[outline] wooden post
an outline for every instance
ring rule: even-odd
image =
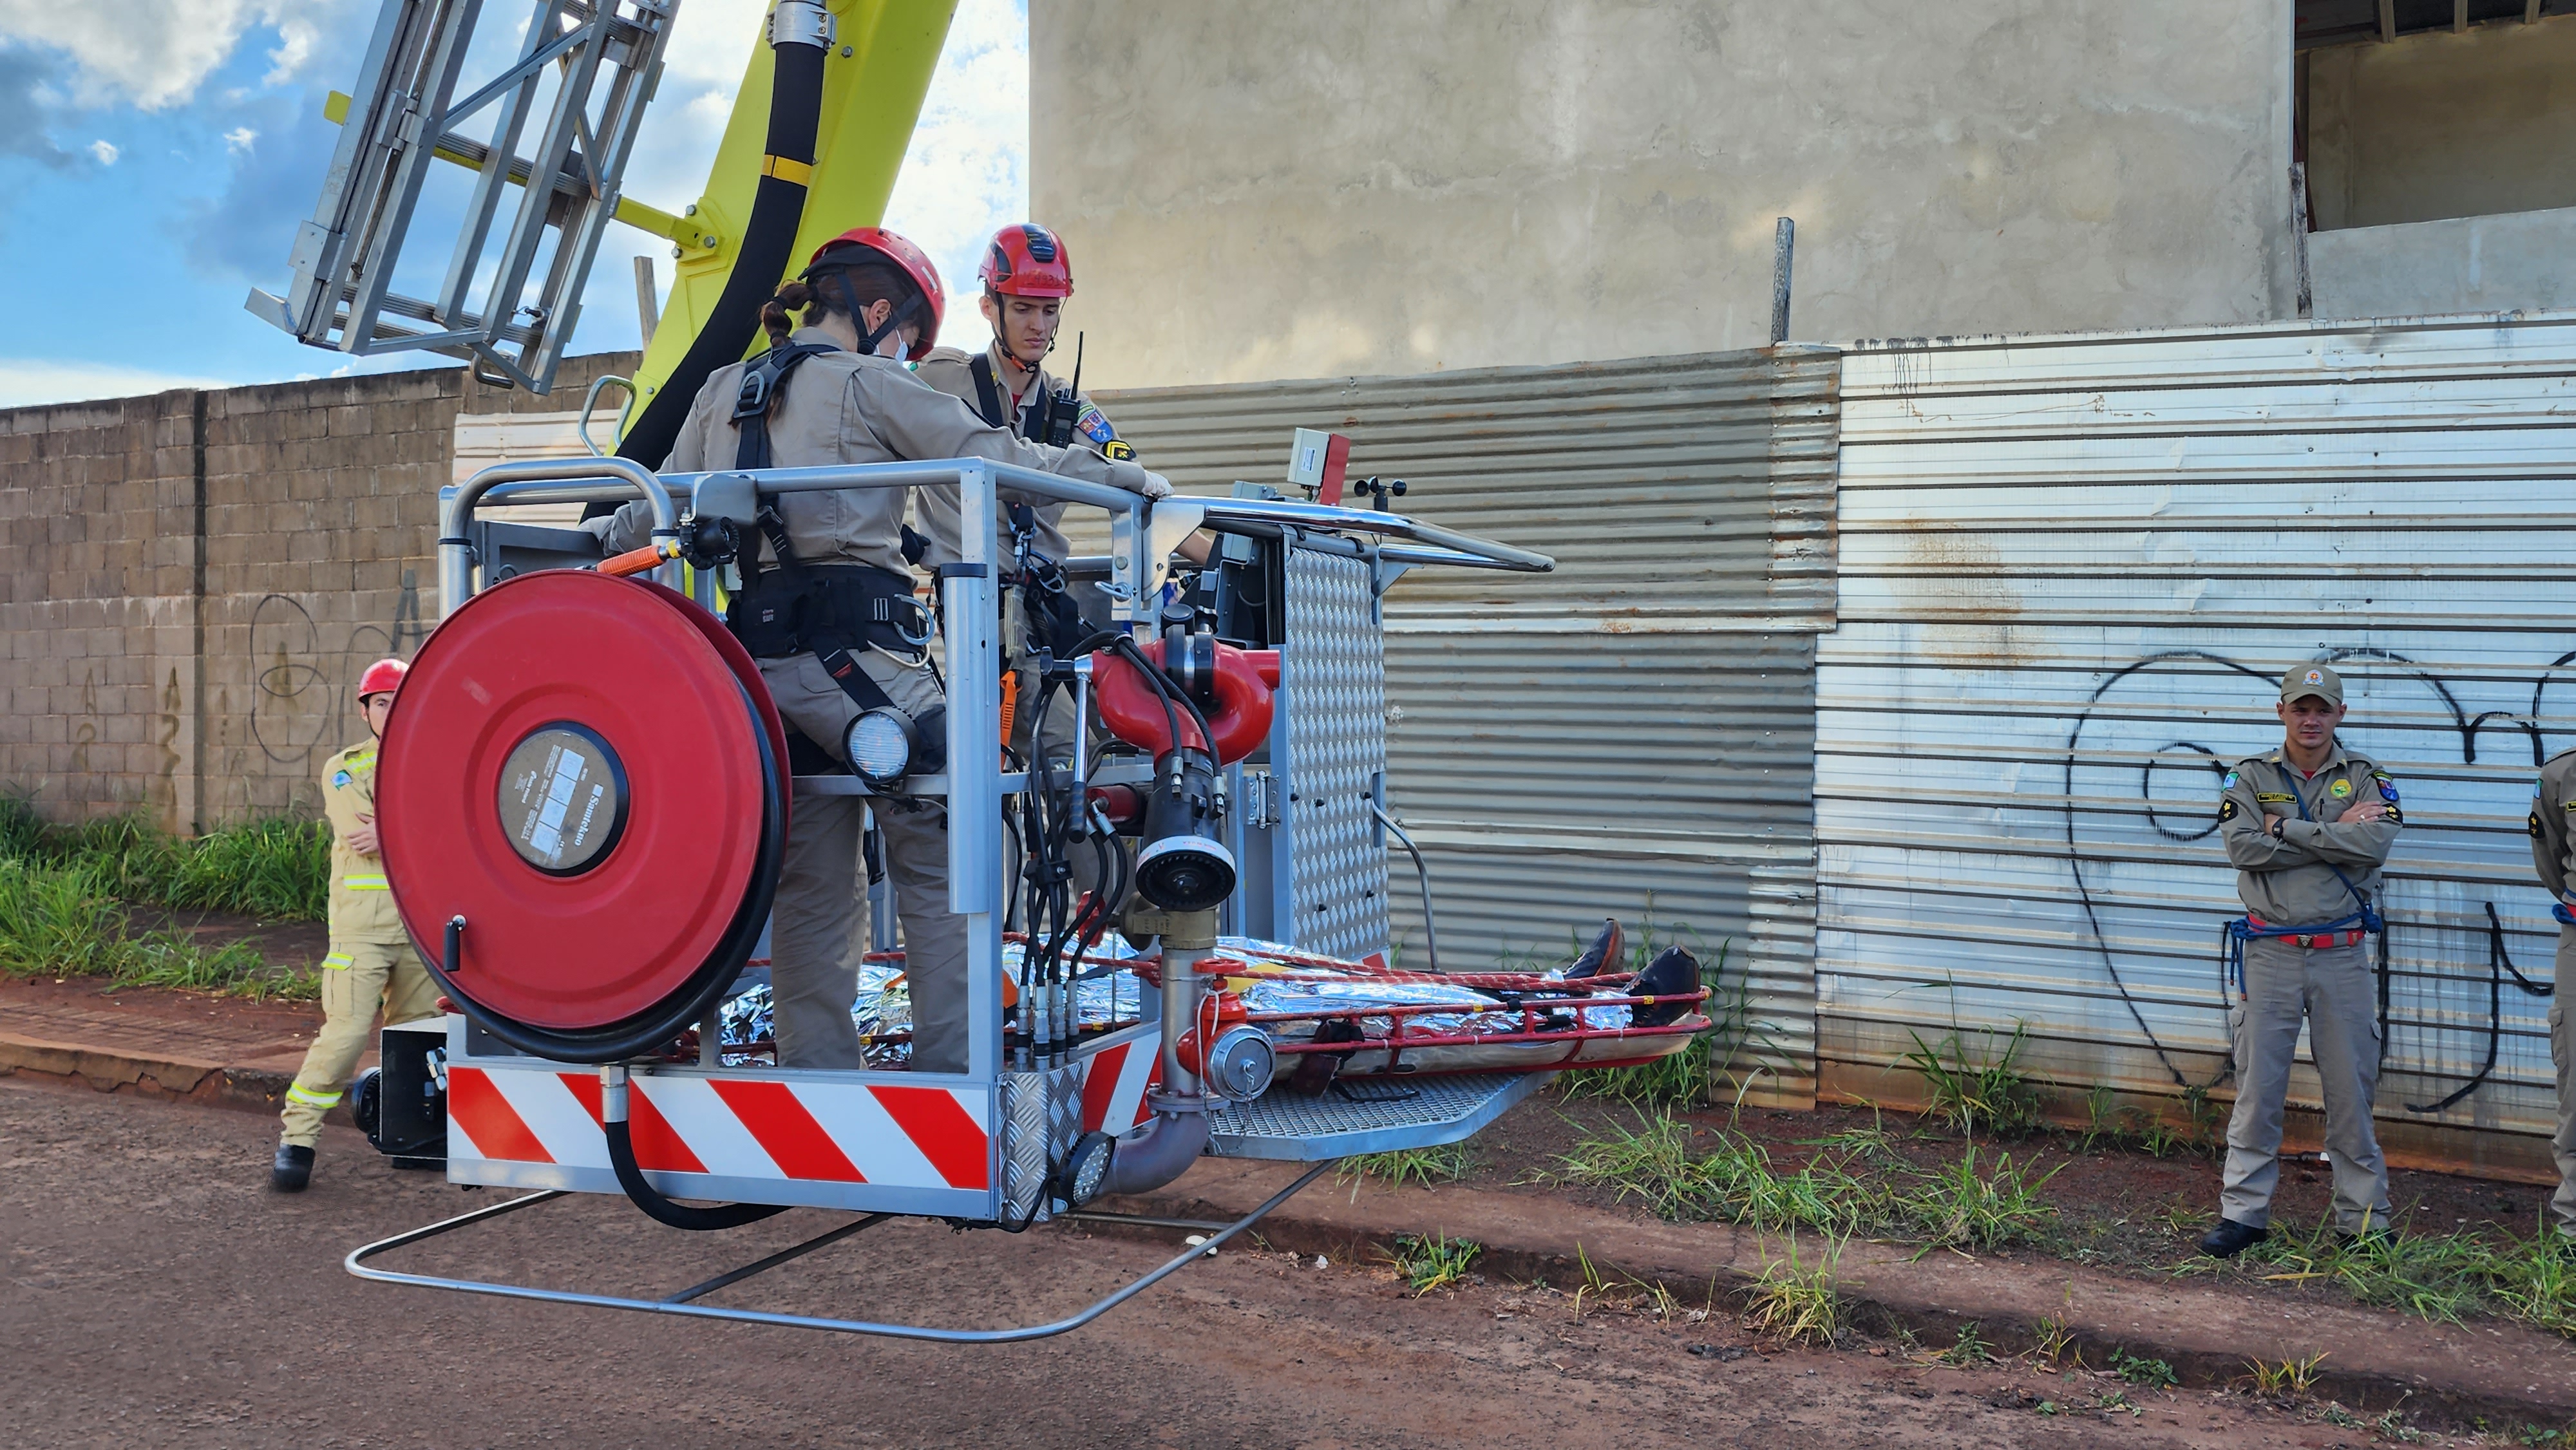
[[[2303,319],[2313,315],[2312,283],[2310,269],[2308,239],[2310,224],[2305,163],[2293,162],[2290,167],[2291,207],[2293,229],[2292,242],[2296,274],[2296,315]]]
[[[1775,233],[1774,282],[1770,337],[1771,344],[1777,345],[1787,341],[1789,327],[1794,241],[1794,220],[1785,216],[1777,219]]]
[[[636,255],[633,261],[642,346],[649,347],[654,337],[658,320],[658,293],[655,278],[654,260],[648,255]]]

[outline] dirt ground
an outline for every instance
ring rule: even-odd
[[[1076,1334],[1013,1348],[955,1349],[470,1298],[355,1281],[338,1264],[353,1244],[496,1200],[384,1165],[348,1130],[329,1129],[313,1191],[279,1199],[261,1187],[273,1128],[248,1114],[0,1083],[0,1383],[12,1443],[35,1446],[726,1445],[1363,1446],[1465,1444],[1573,1449],[1677,1444],[2327,1446],[2372,1444],[2370,1429],[2220,1391],[2156,1391],[2017,1365],[1961,1370],[1913,1362],[1903,1346],[1862,1342],[1845,1351],[1776,1350],[1751,1338],[1723,1309],[1706,1320],[1574,1311],[1565,1294],[1493,1282],[1413,1300],[1384,1268],[1229,1249]],[[1020,1238],[899,1221],[718,1295],[715,1302],[976,1326],[1054,1318],[1161,1259],[1170,1241],[1043,1228]],[[723,1235],[661,1229],[617,1200],[574,1198],[405,1253],[403,1266],[632,1293],[661,1294],[841,1222],[843,1216],[801,1211]]]

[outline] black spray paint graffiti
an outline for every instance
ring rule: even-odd
[[[286,595],[267,594],[253,608],[251,633],[254,670],[249,726],[253,741],[271,763],[312,770],[312,752],[350,724],[354,702],[349,693],[366,664],[386,656],[407,656],[426,635],[421,623],[415,570],[405,569],[391,625],[382,628],[368,623],[351,628],[337,651],[324,650],[321,630],[301,601]]]
[[[2185,649],[2149,654],[2113,672],[2095,687],[2070,729],[2063,761],[2065,804],[2062,811],[2069,871],[2092,939],[2109,980],[2150,1047],[2177,1087],[2207,1089],[2225,1081],[2233,1069],[2224,1065],[2208,1083],[2193,1085],[2158,1037],[2122,975],[2102,923],[2076,830],[2075,777],[2082,736],[2111,689],[2133,676],[2163,668],[2215,666],[2271,688],[2274,675],[2210,651]],[[2449,714],[2464,764],[2476,763],[2478,731],[2498,721],[2520,729],[2528,738],[2536,768],[2549,754],[2539,714],[2551,675],[2576,660],[2576,650],[2559,656],[2535,682],[2529,712],[2489,711],[2470,717],[2447,682],[2406,657],[2379,648],[2330,649],[2312,657],[2318,662],[2337,665],[2357,661],[2383,666],[2426,687]],[[2231,764],[2205,744],[2176,739],[2158,747],[2140,767],[2138,789],[2148,823],[2162,837],[2182,844],[2204,840],[2219,829],[2215,817],[2203,810],[2199,822],[2174,826],[2158,813],[2154,787],[2157,769],[2203,770],[2222,783]],[[2492,1074],[2501,1040],[2501,980],[2508,972],[2523,992],[2546,997],[2555,989],[2534,984],[2514,966],[2504,948],[2504,931],[2492,901],[2486,902],[2489,980],[2488,1029],[2483,1064],[2461,1087],[2434,1104],[2405,1104],[2410,1113],[2436,1114],[2466,1098]],[[2377,940],[2380,1037],[2384,1056],[2388,1036],[2390,977],[2385,933]],[[2224,973],[2220,979],[2221,1011],[2227,1007]],[[2185,756],[2183,764],[2164,758],[2177,751]]]

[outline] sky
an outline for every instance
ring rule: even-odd
[[[364,362],[300,344],[242,309],[251,286],[283,293],[295,227],[312,213],[338,131],[322,114],[327,92],[351,90],[379,0],[0,0],[0,263],[14,280],[0,315],[0,407],[453,362],[417,352]],[[961,0],[885,221],[929,249],[954,297],[971,282],[982,237],[1026,212],[1026,0]],[[760,31],[767,0],[682,0],[661,83],[624,180],[625,195],[676,212],[700,193],[722,124]],[[630,349],[639,343],[631,257],[653,255],[663,289],[671,282],[668,242],[613,224],[599,249],[569,355]],[[487,0],[482,35],[506,44],[534,7],[526,0]],[[984,327],[971,308],[952,308],[943,336],[974,346]]]

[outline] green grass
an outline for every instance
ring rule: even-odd
[[[1472,1240],[1451,1238],[1436,1234],[1431,1236],[1403,1235],[1395,1239],[1394,1252],[1386,1257],[1416,1297],[1463,1283],[1474,1260],[1482,1253],[1482,1246]]]
[[[278,818],[256,820],[185,842],[160,831],[134,815],[99,818],[69,826],[43,822],[23,796],[0,797],[0,859],[51,868],[79,868],[114,897],[134,904],[226,912],[268,919],[322,920],[327,915],[330,838],[327,824]]]
[[[1890,1199],[1907,1228],[1929,1248],[1995,1248],[2026,1240],[2057,1210],[2042,1200],[2039,1193],[2064,1165],[2034,1180],[2006,1154],[1997,1158],[1991,1171],[1981,1174],[1977,1167],[1977,1146],[1971,1142],[1959,1162],[1918,1176],[1916,1184],[1896,1190]]]
[[[1832,1239],[1811,1264],[1802,1257],[1793,1235],[1785,1259],[1766,1259],[1762,1272],[1751,1289],[1746,1324],[1755,1331],[1789,1344],[1832,1345],[1844,1329],[1847,1307],[1835,1284],[1843,1242]]]
[[[328,828],[290,821],[263,821],[189,842],[178,841],[127,815],[60,827],[41,821],[22,797],[0,798],[0,975],[103,979],[116,985],[166,987],[260,997],[310,998],[319,990],[311,975],[272,971],[254,948],[240,941],[207,950],[175,932],[137,929],[132,913],[134,905],[223,910],[268,917],[321,917],[327,908]]]
[[[20,860],[0,859],[0,973],[21,978],[92,978],[124,986],[168,987],[257,997],[310,998],[319,992],[311,974],[277,974],[247,943],[235,942],[210,951],[172,932],[135,932],[125,904],[110,890],[110,879],[95,866],[42,867]]]
[[[1928,1113],[1967,1135],[2018,1136],[2038,1127],[2042,1121],[2039,1087],[2017,1066],[2028,1041],[2027,1025],[2016,1023],[2000,1053],[1985,1058],[1970,1053],[1961,1032],[1954,1032],[1935,1044],[1926,1043],[1920,1034],[1908,1029],[1915,1049],[1898,1057],[1896,1065],[1914,1069],[1925,1081]]]
[[[1336,1172],[1336,1182],[1352,1184],[1354,1201],[1362,1179],[1374,1179],[1396,1188],[1412,1182],[1426,1187],[1463,1180],[1473,1163],[1465,1143],[1357,1155],[1345,1160]]]

